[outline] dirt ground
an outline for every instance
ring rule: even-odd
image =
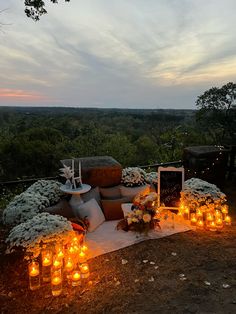
[[[65,284],[61,297],[51,297],[50,287],[46,286],[32,293],[28,288],[27,268],[20,255],[5,256],[4,252],[5,244],[4,245],[5,230],[1,227],[0,234],[0,305],[1,313],[110,313],[218,313],[227,314],[236,313],[236,188],[231,185],[226,191],[229,200],[233,222],[232,226],[228,227],[221,232],[191,231],[160,239],[146,241],[115,252],[100,256],[89,261],[91,272],[89,280],[80,287],[71,288]],[[122,259],[128,262],[122,265]]]

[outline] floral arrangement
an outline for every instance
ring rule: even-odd
[[[144,170],[138,167],[127,167],[122,170],[122,174],[121,183],[122,183],[126,186],[128,186],[132,187],[137,186],[144,185],[146,181],[145,182],[146,173]]]
[[[19,195],[15,196],[14,198],[8,205],[3,212],[3,223],[7,225],[16,225],[20,223],[24,222],[32,218],[45,208],[59,201],[61,194],[59,187],[60,183],[52,180],[39,180],[31,186],[24,192]]]
[[[11,230],[9,235],[6,241],[8,247],[7,249],[7,253],[11,253],[18,248],[22,248],[27,252],[26,256],[33,255],[35,258],[39,254],[42,244],[53,244],[57,242],[65,244],[72,238],[70,237],[74,235],[72,226],[70,222],[65,218],[61,216],[57,215],[53,215],[46,213],[40,213],[27,221],[16,226]]]
[[[71,168],[70,166],[65,166],[67,165],[63,164],[63,168],[58,169],[62,172],[60,175],[61,176],[65,178],[67,180],[71,180],[74,176],[74,172]]]
[[[181,193],[181,204],[183,204],[191,209],[196,210],[197,208],[199,209],[206,210],[209,208],[221,206],[222,204],[226,202],[226,195],[220,191],[220,189],[215,185],[202,180],[197,178],[192,178],[186,181],[185,181],[183,190]]]
[[[119,222],[116,229],[121,229],[125,231],[129,231],[129,230],[141,233],[147,234],[148,232],[156,227],[159,227],[159,220],[156,215],[156,209],[157,195],[154,191],[150,193],[145,195],[140,193],[135,198],[132,205],[131,210],[124,219]]]

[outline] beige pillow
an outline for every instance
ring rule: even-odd
[[[75,216],[79,218],[83,218],[87,217],[87,218],[89,222],[89,226],[88,231],[91,232],[92,232],[100,225],[105,221],[105,218],[101,208],[100,207],[95,199],[92,199],[87,202],[86,202],[81,205],[76,209],[74,209]]]
[[[99,188],[101,196],[104,199],[119,199],[121,196],[120,185],[118,185],[113,187],[107,188]]]
[[[143,186],[134,187],[130,187],[120,186],[121,196],[124,197],[131,197],[133,199],[137,194],[141,192],[145,192],[149,193],[150,191],[150,185],[141,185]]]

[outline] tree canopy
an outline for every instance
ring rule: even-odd
[[[236,139],[236,83],[229,82],[221,87],[213,87],[206,91],[200,96],[197,98],[196,105],[199,109],[197,117],[200,122],[202,122],[202,126],[209,131],[213,138],[216,144],[223,144],[228,143],[232,144]]]
[[[36,21],[38,21],[42,15],[46,14],[47,12],[47,10],[45,8],[45,2],[41,0],[24,0],[25,7],[25,11],[26,15]],[[53,3],[58,3],[58,0],[49,0]],[[70,0],[63,0],[66,2],[70,2]]]

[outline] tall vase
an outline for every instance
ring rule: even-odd
[[[72,188],[72,184],[70,180],[68,179],[67,178],[65,185],[67,189],[71,189]]]

